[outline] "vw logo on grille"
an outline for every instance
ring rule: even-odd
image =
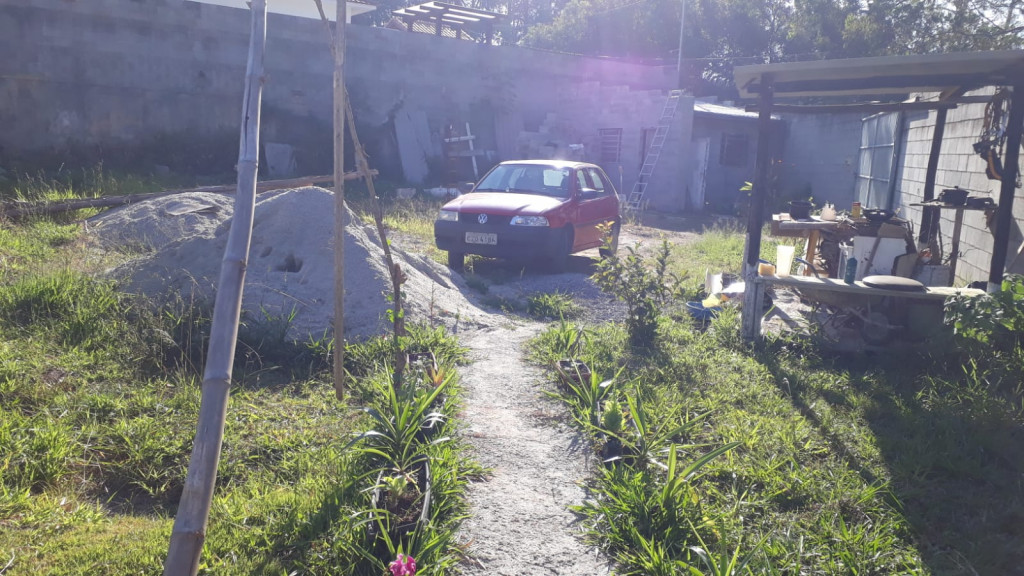
[[[486,224],[488,220],[488,216],[485,214],[479,214],[477,219],[480,224]]]

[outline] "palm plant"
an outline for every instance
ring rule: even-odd
[[[365,407],[361,409],[372,419],[373,427],[355,437],[345,446],[346,450],[360,443],[359,452],[377,460],[379,467],[407,473],[426,459],[423,449],[422,431],[436,427],[447,418],[442,412],[435,409],[435,404],[454,380],[454,373],[450,371],[438,385],[424,390],[411,385],[398,388],[386,384],[387,402],[383,410],[373,407]],[[448,441],[448,437],[430,440],[431,445]]]

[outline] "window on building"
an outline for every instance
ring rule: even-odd
[[[601,145],[600,146],[600,163],[616,163],[620,162],[621,156],[622,132],[622,128],[599,129]]]
[[[745,134],[722,134],[719,161],[720,165],[733,166],[747,166],[749,161],[749,136]]]
[[[866,207],[888,208],[892,206],[895,184],[892,179],[898,153],[896,144],[901,128],[901,115],[896,112],[873,115],[863,120],[861,142],[856,180],[856,198]]]

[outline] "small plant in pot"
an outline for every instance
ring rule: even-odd
[[[621,404],[618,400],[612,399],[605,402],[601,420],[601,432],[605,440],[600,452],[606,464],[614,463],[621,459],[623,446],[620,436],[622,432],[625,419],[625,413]]]
[[[410,470],[392,469],[389,474],[382,470],[373,489],[371,501],[371,512],[379,521],[370,524],[371,533],[378,533],[382,530],[398,535],[407,534],[416,529],[417,525],[425,524],[429,520],[431,497],[431,482],[429,461],[422,457]]]

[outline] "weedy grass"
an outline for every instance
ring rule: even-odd
[[[148,300],[119,293],[113,283],[88,273],[76,227],[39,219],[0,228],[0,515],[0,547],[6,574],[160,573],[195,431],[210,309],[206,302],[180,302],[156,310]],[[369,423],[357,408],[378,403],[388,369],[385,338],[347,346],[346,366],[353,375],[349,403],[336,402],[329,372],[333,344],[327,337],[296,343],[285,338],[286,318],[247,318],[241,332],[218,480],[202,563],[203,573],[230,574],[275,573],[380,574],[388,547],[358,519],[369,507],[371,462],[345,445]],[[429,524],[420,530],[415,548],[424,574],[444,573],[455,561],[454,530],[463,511],[462,494],[468,475],[480,472],[466,457],[462,442],[457,439],[426,450],[434,466],[434,505]],[[452,374],[465,352],[444,330],[414,326],[408,342],[414,348],[433,351],[441,367]],[[450,414],[458,407],[458,386],[446,389]]]
[[[675,251],[669,267],[671,271],[681,276],[689,275],[702,280],[706,270],[715,274],[720,273],[741,274],[743,249],[745,240],[745,226],[737,221],[724,220],[719,223],[706,228],[702,231],[700,239],[686,245],[686,249]],[[769,235],[766,227],[762,235],[761,258],[772,262],[776,261],[776,247],[781,241]]]
[[[640,351],[630,349],[626,327],[612,324],[580,328],[568,322],[552,326],[532,343],[533,358],[544,365],[569,355],[586,361],[596,375],[618,375],[596,401],[579,401],[571,389],[562,394],[605,458],[611,445],[622,452],[591,480],[592,495],[581,508],[593,541],[616,556],[625,574],[995,574],[1012,573],[1024,564],[1024,487],[1019,483],[1024,453],[1024,395],[1018,374],[1024,369],[1024,352],[1018,347],[974,346],[960,339],[954,347],[899,356],[835,356],[798,337],[772,337],[753,348],[738,337],[738,313],[723,313],[702,330],[683,317],[661,314],[652,346]],[[671,484],[666,470],[671,453],[686,465],[723,446],[736,447],[705,463],[699,474],[688,480],[679,500],[667,506],[664,497]],[[640,428],[648,428],[659,442],[654,449],[629,449]],[[645,452],[651,465],[639,466]]]
[[[579,316],[582,311],[581,307],[575,302],[571,294],[559,291],[545,293],[537,293],[529,295],[527,299],[527,311],[530,315],[540,319],[556,320],[561,319],[571,319]]]

